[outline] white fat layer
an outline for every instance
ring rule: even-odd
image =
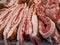
[[[11,0],[9,4],[7,5],[10,6],[11,6],[15,4],[16,0]]]
[[[33,31],[32,36],[36,36],[37,35],[38,27],[38,23],[37,16],[33,11],[32,19]]]
[[[7,36],[8,39],[13,33],[16,27],[17,27],[21,20],[23,16],[23,9],[20,13],[19,18],[20,16],[19,20],[9,32]]]
[[[12,17],[10,19],[6,27],[5,28],[3,33],[3,35],[6,35],[6,33],[8,33],[11,24],[11,22],[15,16],[14,18],[18,11],[17,10],[18,9],[18,7],[16,8],[16,10],[13,11]],[[17,12],[16,12],[17,11]]]
[[[56,29],[55,24],[49,17],[48,19],[50,20],[51,24],[50,30],[48,32],[44,33],[40,30],[39,32],[41,33],[44,38],[48,38],[50,35],[51,37],[51,35],[55,30]],[[40,28],[41,28],[41,27],[40,26]]]

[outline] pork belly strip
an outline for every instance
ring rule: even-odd
[[[23,16],[18,28],[17,36],[17,40],[19,40],[20,28],[19,29],[20,25],[22,27],[23,20],[22,22],[24,15],[25,17],[24,13],[25,7],[26,9],[26,3],[25,6],[22,13],[23,13]]]
[[[46,18],[50,20],[50,25],[51,25],[49,29],[48,28],[48,24],[46,28],[47,28],[48,31],[45,31],[47,30],[42,28],[44,28],[44,26],[41,21],[39,24],[40,31],[39,29],[39,31],[41,35],[45,38],[47,38],[52,35],[52,34],[54,31],[56,27],[55,28],[55,24],[50,18]]]
[[[17,7],[13,13],[12,15],[13,15],[10,19],[6,27],[5,28],[3,33],[5,41],[5,44],[7,44],[6,38],[7,39],[8,39],[13,40],[15,37],[17,32],[16,29],[21,20],[23,15],[22,14],[22,10],[24,7],[24,5],[19,5],[21,6],[17,6]],[[12,34],[15,33],[14,35]],[[17,11],[17,12],[16,13],[16,11]],[[12,37],[12,35],[13,35],[13,36]],[[10,38],[11,38],[12,39],[10,39]]]
[[[26,33],[26,27],[24,26],[26,26],[24,22],[26,22],[26,19],[28,11],[28,7],[24,9],[24,11],[23,15],[24,15],[22,20],[20,24],[19,25],[17,36],[17,41],[18,39],[17,45],[25,45],[22,43],[24,43],[23,39],[24,41],[23,34],[25,31]]]
[[[57,28],[60,30],[60,15],[58,13],[57,9],[55,8],[51,9],[46,9],[46,12],[47,16],[51,18],[55,23]],[[59,11],[59,8],[58,9]]]
[[[10,31],[16,28],[21,20],[21,19],[23,15],[20,14],[21,10],[22,12],[23,6],[19,7],[21,6],[18,6],[15,11],[14,11],[12,15],[13,15],[5,28],[4,33],[3,31],[3,35],[6,35],[6,33],[8,33],[7,36],[8,35],[8,34],[10,35],[12,34],[10,34],[9,33],[9,31]],[[9,36],[6,37],[8,38],[11,36]],[[12,31],[11,33],[13,33]],[[17,11],[17,12],[16,13],[16,11]],[[19,20],[20,20],[20,21],[19,22]],[[18,22],[18,23],[17,24],[17,22]]]
[[[38,20],[37,16],[35,12],[35,9],[34,12],[33,11],[31,22],[32,20],[32,25],[33,29],[32,27],[32,32],[31,37],[33,38],[31,38],[35,45],[39,45],[39,38],[37,37],[38,33]]]
[[[9,20],[12,15],[13,11],[16,7],[14,7],[12,11],[12,7],[9,11],[9,9],[5,9],[5,11],[1,12],[0,19],[0,35],[4,34],[1,32],[3,32],[5,27],[7,24]]]

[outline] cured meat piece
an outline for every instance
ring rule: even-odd
[[[15,6],[12,11],[12,7],[9,11],[9,9],[7,9],[1,13],[0,18],[0,39],[2,35],[5,27],[7,24],[9,20],[12,15],[12,13],[15,8]]]
[[[0,28],[0,35],[3,36],[1,35],[3,31],[3,28],[5,27],[8,21],[10,19],[10,15],[9,15],[11,11],[8,11],[6,14],[3,15],[6,15],[6,16],[0,17],[0,26],[1,28]],[[8,17],[6,17],[7,15]],[[9,16],[8,15],[9,15]],[[6,17],[6,18],[5,18]]]
[[[55,22],[58,29],[60,30],[60,22],[59,24],[60,20],[60,17],[56,9],[46,9],[46,13],[48,17],[49,17]]]
[[[50,18],[47,17],[47,19],[46,20],[44,20],[45,21],[45,23],[42,22],[42,21],[39,21],[39,31],[40,33],[43,36],[43,38],[46,38],[46,39],[49,38],[53,33],[55,31],[55,23]],[[46,25],[44,26],[44,24]],[[49,19],[47,20],[47,19]],[[45,18],[44,18],[45,19]],[[48,21],[49,20],[49,21]],[[49,41],[49,40],[48,40]],[[52,43],[52,42],[51,43]]]
[[[26,22],[26,17],[28,16],[26,16],[28,12],[28,7],[24,9],[24,11],[23,15],[24,15],[22,20],[20,24],[18,29],[17,40],[18,40],[17,45],[24,45],[24,40],[23,35],[25,31],[26,33],[26,27],[24,26],[26,26],[24,22]]]
[[[31,37],[32,37],[32,41],[36,44],[34,45],[39,45],[39,41],[37,40],[39,40],[37,36],[38,32],[38,21],[37,16],[34,11],[32,17],[32,21],[33,31]]]
[[[7,39],[10,40],[8,39],[13,40],[15,38],[17,31],[17,29],[16,29],[21,20],[23,16],[22,12],[24,11],[22,11],[24,7],[23,3],[22,5],[18,6],[17,6],[16,10],[14,10],[13,14],[11,15],[13,15],[9,21],[7,25],[4,30],[3,35],[4,35],[5,45],[9,44],[7,43]],[[17,11],[17,12],[16,13],[16,11]]]
[[[37,14],[36,16],[35,12],[32,12],[36,10],[34,9],[33,11],[33,6],[35,5],[32,5],[29,9],[29,17],[28,15],[26,22],[27,20],[26,28],[27,26],[27,30],[26,33],[29,34],[31,41],[34,42],[35,45],[39,45],[38,39],[39,40],[37,36],[38,30],[38,23]]]

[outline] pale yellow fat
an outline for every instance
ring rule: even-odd
[[[3,37],[3,34],[4,28],[0,31],[0,39],[4,38]]]

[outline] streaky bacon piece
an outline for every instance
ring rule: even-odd
[[[2,18],[0,14],[0,38],[2,38],[1,35],[2,37],[3,30],[7,23],[10,18],[8,15],[9,15],[11,11],[8,11],[5,15],[4,13],[5,17],[4,15]],[[6,18],[6,16],[7,16],[7,17]]]
[[[1,11],[0,20],[0,38],[2,36],[4,29],[7,24],[9,20],[12,15],[13,11],[16,7],[14,7],[12,11],[12,7],[9,11],[9,9],[5,9],[2,13]]]
[[[60,23],[60,18],[59,14],[58,14],[56,9],[46,9],[46,12],[47,16],[51,18],[55,23],[58,29],[60,30],[60,24],[59,21]]]
[[[42,21],[39,21],[39,31],[40,33],[44,38],[46,38],[46,39],[49,38],[53,33],[55,31],[55,23],[48,16],[46,20],[44,20],[45,21],[45,23],[43,23]],[[47,26],[45,27],[44,24]],[[47,20],[47,19],[49,19]],[[50,20],[48,21],[48,20]],[[45,19],[45,18],[44,18]],[[49,41],[49,40],[48,40]],[[52,42],[51,43],[52,43]]]
[[[4,30],[3,35],[4,35],[5,45],[9,44],[7,43],[7,39],[10,40],[8,39],[13,40],[15,38],[17,31],[16,29],[21,20],[23,15],[22,16],[22,11],[24,7],[23,3],[22,5],[18,6],[17,7],[14,11],[12,15],[13,15],[9,21],[7,25]],[[17,12],[16,13],[16,11],[17,11]]]
[[[39,38],[37,37],[38,33],[38,19],[36,14],[34,13],[36,12],[33,12],[31,22],[32,20],[32,25],[33,29],[32,27],[33,31],[31,37],[32,37],[32,41],[33,41],[35,45],[39,45]]]
[[[24,45],[24,42],[23,39],[24,41],[23,34],[26,33],[26,27],[25,26],[27,25],[25,25],[27,14],[28,16],[27,12],[28,14],[28,7],[24,9],[24,11],[23,15],[24,15],[22,20],[20,24],[18,29],[17,40],[18,40],[17,45]]]
[[[33,5],[31,5],[31,7],[29,9],[27,17],[28,24],[27,27],[27,33],[25,33],[31,35],[33,30],[32,29],[32,24],[31,20],[33,12]]]

